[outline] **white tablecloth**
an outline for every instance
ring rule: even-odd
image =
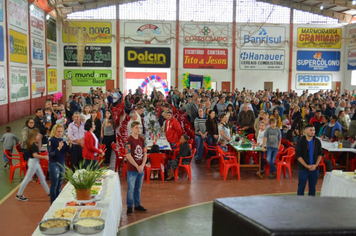
[[[100,198],[101,200],[97,202],[97,208],[102,208],[102,214],[100,218],[105,219],[105,226],[104,230],[98,233],[92,235],[100,235],[109,236],[116,235],[120,224],[120,220],[122,208],[122,202],[120,182],[118,174],[113,171],[109,170],[109,174],[107,178],[103,181],[103,188],[97,198]],[[44,215],[43,219],[50,218],[57,209],[63,208],[65,203],[71,201],[75,200],[72,193],[73,187],[69,182],[63,189],[61,193],[49,209]],[[71,229],[66,234],[62,234],[63,236],[72,235],[77,235],[71,225]],[[43,235],[39,230],[38,226],[33,234],[34,235]]]
[[[322,148],[328,151],[329,152],[349,152],[356,153],[356,149],[352,148],[344,148],[338,149],[340,148],[335,148],[335,143],[327,142],[329,141],[324,141],[319,138],[320,142],[321,140]]]
[[[160,148],[160,150],[171,150],[171,149],[170,145],[166,138],[160,137],[162,138],[157,139],[157,143],[156,143]],[[152,144],[153,146],[153,140],[147,140],[148,151],[149,149],[150,151]]]
[[[337,175],[327,171],[323,181],[321,192],[321,196],[324,197],[356,197],[356,180],[352,179],[354,175],[346,175],[344,172],[343,175]]]

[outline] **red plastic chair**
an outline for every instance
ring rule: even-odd
[[[203,142],[205,150],[206,155],[209,151],[214,152],[215,152],[215,156],[211,156],[208,160],[207,158],[207,170],[209,170],[211,163],[212,160],[214,159],[218,159],[219,157],[216,147],[217,146],[211,146],[209,145],[205,142]]]
[[[26,175],[27,170],[26,166],[27,168],[27,160],[26,162],[24,158],[24,154],[21,150],[21,144],[19,143],[18,142],[15,146],[15,150],[17,151],[20,156],[21,154],[22,161],[22,165],[20,169],[20,176],[22,171],[24,172],[24,175]]]
[[[164,161],[167,157],[166,158],[166,154],[162,153],[151,153],[146,157],[150,159],[151,167],[148,167],[146,163],[145,169],[146,167],[147,184],[149,184],[150,180],[151,169],[152,170],[159,170],[160,172],[161,179],[163,183],[165,182],[164,179]],[[163,169],[162,171],[162,167],[163,165]]]
[[[45,178],[46,178],[48,171],[48,167],[49,161],[44,159],[40,159],[40,165],[43,171]],[[48,153],[47,151],[45,152],[41,152],[38,154],[44,156],[48,155]],[[40,183],[40,179],[38,177],[37,181],[38,185]]]
[[[220,176],[224,176],[224,180],[226,180],[228,172],[228,171],[232,166],[232,175],[235,176],[235,171],[237,172],[238,180],[240,180],[240,169],[238,161],[237,163],[237,158],[236,156],[228,155],[228,153],[224,153],[222,149],[218,146],[217,145],[217,150],[219,154],[220,160],[220,167],[221,171],[220,172]],[[225,160],[224,157],[229,158],[228,160]]]
[[[179,166],[180,167],[182,167],[184,171],[185,169],[187,173],[189,178],[189,181],[191,181],[191,163],[196,152],[196,151],[195,147],[192,151],[192,155],[190,156],[184,157],[180,157],[179,162],[177,169],[176,169],[174,174],[175,176],[175,181],[177,181],[178,175]],[[185,159],[189,159],[187,158],[191,158],[190,161],[191,162],[187,165],[182,165],[182,160]]]
[[[282,166],[283,168],[283,174],[285,178],[286,176],[286,168],[288,168],[290,180],[292,177],[291,172],[292,160],[294,155],[295,157],[295,149],[291,147],[286,150],[287,152],[287,154],[282,156],[282,160],[277,163],[277,180],[280,180],[281,176]]]
[[[97,160],[99,164],[100,162],[100,168],[102,165],[102,163],[101,163],[105,157],[105,155],[101,156],[97,156]],[[106,147],[106,146],[107,145],[103,144],[99,146],[99,150],[100,149],[104,151]]]
[[[121,155],[121,153],[125,153],[124,148],[120,148],[119,145],[113,142],[111,145],[112,148],[114,152],[116,157],[115,168],[115,172],[120,172],[121,165],[123,160],[125,156],[126,155]],[[122,150],[120,152],[120,149],[124,149]]]
[[[276,164],[280,161],[280,157],[281,155],[284,151],[284,146],[282,145],[280,145],[275,161],[275,165],[278,165]],[[270,167],[267,161],[267,158],[266,161],[266,165],[265,167],[267,177],[270,173]],[[267,156],[267,151],[266,153],[266,158]]]
[[[19,154],[14,154],[9,152],[8,150],[4,149],[4,152],[8,160],[10,168],[10,172],[9,181],[11,184],[14,175],[14,171],[19,168],[20,168],[20,172],[19,176],[21,177],[22,170],[23,172],[24,170],[24,176],[26,173],[26,166],[24,163],[23,156],[22,156]],[[19,160],[19,162],[17,163],[13,163],[13,160]],[[23,165],[25,167],[23,170]]]
[[[248,139],[251,141],[254,140],[254,134],[249,134],[246,136],[247,138]]]
[[[323,160],[323,158],[321,158],[321,160],[319,164],[319,169],[322,168],[323,168],[323,171],[325,177],[326,171],[326,166]]]
[[[332,160],[332,164],[334,168],[336,166],[336,162],[335,157],[333,152],[328,152],[327,150],[323,150],[324,154],[324,158],[329,159],[331,162]]]

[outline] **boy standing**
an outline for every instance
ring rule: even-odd
[[[271,117],[270,122],[270,127],[266,129],[264,136],[262,147],[262,151],[267,151],[267,161],[270,167],[270,173],[269,178],[271,179],[276,178],[276,174],[275,159],[279,149],[281,142],[281,134],[279,128],[276,127],[276,119]]]
[[[12,153],[14,145],[14,139],[18,144],[19,140],[15,135],[11,133],[11,127],[7,126],[5,129],[5,134],[1,137],[0,142],[3,142],[3,148],[4,150],[8,150],[11,154]],[[4,157],[4,163],[5,161],[4,167],[7,167],[9,163],[4,151],[3,159]]]
[[[127,191],[127,214],[132,214],[133,202],[135,205],[135,211],[147,212],[147,211],[140,203],[141,191],[144,174],[144,168],[146,163],[147,157],[147,150],[144,138],[139,136],[140,132],[140,124],[137,120],[131,123],[131,129],[132,133],[130,137],[126,141],[125,147],[127,162],[127,182],[128,186]]]

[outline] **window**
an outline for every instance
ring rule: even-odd
[[[308,12],[306,12],[298,10],[294,10],[293,15],[294,13],[293,23],[298,24],[338,24],[338,19],[336,19],[329,17],[324,16]]]
[[[71,13],[72,14],[68,14],[67,18],[70,19],[116,19],[116,5],[112,5],[114,6],[101,7],[101,8],[83,11]]]
[[[135,20],[156,20],[175,21],[176,17],[176,0],[145,0],[147,1],[142,1],[124,4],[119,5],[119,15],[120,19]]]
[[[246,22],[257,23],[269,23],[290,24],[290,8],[262,2],[256,2],[256,0],[237,0],[236,19],[237,22],[246,23]]]
[[[185,21],[206,22],[233,22],[233,0],[180,0],[179,11],[179,17],[180,21]]]

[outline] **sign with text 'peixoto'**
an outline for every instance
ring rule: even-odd
[[[107,46],[86,46],[85,49],[83,63],[83,67],[111,67],[112,60],[111,47]],[[64,46],[64,66],[69,66],[78,67],[77,54],[77,46]]]
[[[331,89],[332,85],[332,74],[297,74],[296,77],[296,89],[311,89],[315,90],[326,89]]]
[[[48,92],[52,92],[57,91],[58,87],[56,86],[58,86],[57,69],[48,69],[47,72],[47,80],[48,88]]]
[[[18,32],[10,29],[9,32],[9,39],[10,45],[9,43],[10,57],[10,61],[13,62],[26,63],[28,62],[28,58],[27,39],[27,35]]]
[[[184,48],[183,68],[209,69],[227,69],[228,55],[228,50],[226,49],[220,49],[188,48]]]
[[[71,79],[72,81],[72,85],[75,86],[105,86],[105,81],[108,80],[112,79],[112,71],[110,70],[64,70],[64,78],[67,79]]]
[[[239,60],[240,64],[240,69],[243,70],[283,70],[285,67],[285,51],[283,50],[269,50],[259,49],[243,50],[243,48],[240,52],[240,56]]]
[[[297,47],[302,48],[341,48],[341,44],[342,30],[341,28],[307,28],[302,27],[298,28],[298,36]]]
[[[302,71],[339,71],[340,69],[340,52],[338,51],[298,51],[297,54],[297,70]]]
[[[62,33],[63,42],[68,43],[76,43],[77,41],[77,36],[80,31],[84,34],[87,34],[89,38],[88,39],[87,43],[111,43],[112,30],[111,23],[109,22],[104,22],[82,21],[68,21],[67,24],[63,24],[63,35]]]
[[[148,47],[143,47],[138,48],[132,47],[125,47],[125,67],[145,67],[166,68],[170,68],[171,64],[171,52],[170,48]]]
[[[255,26],[241,26],[240,31],[240,40],[241,46],[246,47],[267,47],[271,46],[275,48],[282,47],[285,45],[286,39],[286,28],[283,26],[263,26],[262,28],[260,24]]]

